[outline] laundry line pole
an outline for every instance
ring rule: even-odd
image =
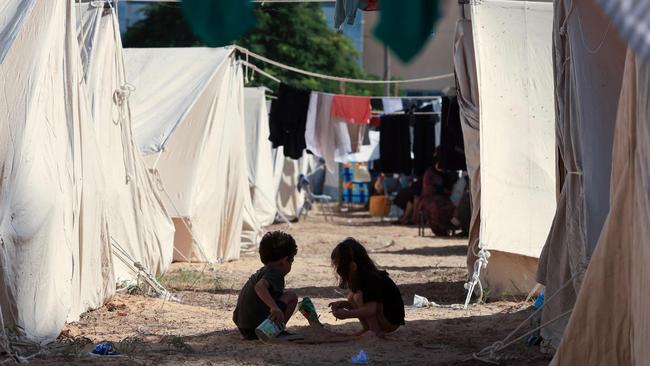
[[[383,79],[386,80],[390,80],[391,75],[390,56],[388,49],[386,45],[383,46],[384,66]],[[390,84],[386,82],[385,87],[385,94],[387,95],[391,95],[390,90]]]

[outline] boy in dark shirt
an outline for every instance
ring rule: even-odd
[[[297,253],[297,246],[294,239],[289,234],[279,231],[266,233],[261,241],[259,250],[260,258],[264,266],[251,276],[240,292],[235,310],[232,318],[245,340],[251,340],[258,339],[255,333],[255,328],[268,318],[279,324],[285,324],[293,314],[298,301],[295,293],[286,291],[284,278],[291,270],[294,258]],[[280,334],[286,335],[287,331]]]

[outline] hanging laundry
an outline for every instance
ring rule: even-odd
[[[405,114],[399,115],[385,115],[381,117],[380,136],[380,170],[385,173],[396,173],[411,174],[412,161],[411,160],[411,149],[410,126],[409,127],[410,116]]]
[[[381,124],[381,120],[379,116],[374,116],[372,117],[371,118],[369,124],[374,127],[377,128],[379,128]]]
[[[446,170],[467,170],[464,149],[464,143],[460,118],[459,107],[456,96],[446,96],[442,98],[442,110],[440,156],[439,159],[441,167]]]
[[[316,132],[316,121],[318,109],[318,101],[319,93],[311,92],[307,116],[306,124],[305,139],[306,145],[306,149],[314,155],[322,157],[322,154]]]
[[[404,107],[401,98],[382,98],[383,109],[384,113],[391,113],[404,110]]]
[[[279,87],[278,94],[278,98],[273,102],[269,120],[270,134],[269,139],[273,144],[273,149],[284,145],[284,152],[285,156],[295,159],[300,159],[306,146],[305,136],[306,130],[307,115],[309,107],[311,94],[309,90],[298,89],[283,83]]]
[[[420,52],[426,43],[431,37],[436,22],[440,16],[440,0],[410,0],[406,3],[402,0],[381,0],[380,17],[379,21],[374,31],[375,37],[381,41],[389,48],[404,62],[409,62],[416,55]]]
[[[381,98],[371,98],[371,106],[372,110],[383,110],[383,102]]]
[[[334,95],[330,94],[312,92],[310,98],[310,102],[306,127],[305,137],[307,149],[317,156],[324,160],[326,167],[329,172],[334,172],[337,167],[336,159],[351,152],[351,143],[349,133],[347,128],[348,124],[344,122],[332,120],[331,115],[332,102]]]
[[[350,25],[354,25],[357,10],[359,5],[360,0],[337,0],[335,4],[334,23],[334,28],[341,30],[344,23],[345,22]]]
[[[414,132],[413,147],[413,165],[414,175],[417,177],[422,177],[427,169],[433,166],[436,137],[435,127],[437,116],[432,114],[433,115],[413,115]]]
[[[334,28],[340,31],[345,22],[350,25],[353,25],[355,21],[357,9],[368,11],[374,11],[379,9],[379,0],[337,0],[335,5],[334,20]]]
[[[379,4],[379,0],[368,0],[366,5],[364,6],[366,7],[362,7],[362,10],[367,11],[375,11],[379,10],[380,6]]]
[[[331,113],[333,118],[339,118],[349,123],[368,124],[371,116],[371,106],[369,97],[351,96],[338,94],[334,96]]]
[[[229,45],[232,41],[237,39],[255,25],[256,21],[252,8],[252,0],[225,1],[203,0],[182,0],[182,8],[185,16],[195,35],[209,46],[214,47],[219,47]]]
[[[367,129],[366,125],[346,123],[347,133],[348,131],[350,142],[350,152],[355,153],[359,152],[360,146],[364,144],[364,140],[366,136]]]

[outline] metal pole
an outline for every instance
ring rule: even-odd
[[[384,68],[383,79],[386,80],[390,80],[391,74],[390,55],[388,49],[386,45],[383,46],[384,56]],[[390,84],[386,83],[388,84],[385,84],[385,95],[390,95]]]

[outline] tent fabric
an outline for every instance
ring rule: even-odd
[[[298,176],[302,173],[301,164],[301,160],[297,160],[284,156],[283,147],[279,147],[275,149],[274,172],[274,181],[277,192],[275,199],[277,210],[290,220],[294,220],[298,218],[302,207],[304,203],[304,196],[298,190]]]
[[[582,364],[605,365],[646,365],[650,357],[650,315],[647,308],[650,301],[650,269],[647,264],[650,257],[648,242],[650,235],[650,167],[650,103],[650,64],[645,63],[630,50],[627,56],[616,120],[612,161],[610,204],[610,211],[602,230],[596,249],[592,257],[567,328],[551,365],[573,365]]]
[[[235,65],[232,50],[200,48],[124,49],[128,80],[137,88],[130,98],[139,146],[144,151],[150,151],[150,147],[163,148],[159,153],[145,156],[146,164],[156,176],[156,184],[161,189],[165,206],[173,217],[176,228],[174,260],[224,261],[239,258],[242,230],[245,213],[248,226],[259,227],[252,215],[246,156],[243,79],[240,67]]]
[[[274,222],[277,211],[275,200],[277,193],[277,188],[274,182],[272,147],[271,143],[268,139],[269,131],[269,118],[266,106],[265,89],[261,87],[257,88],[245,88],[245,126],[249,181],[251,185],[251,195],[257,220],[261,226],[268,226]]]
[[[199,48],[188,48],[180,52],[165,51],[171,49],[157,49],[153,48],[144,50],[134,49],[126,49],[127,71],[129,82],[135,86],[146,85],[147,91],[151,92],[155,91],[155,96],[138,90],[132,94],[130,100],[132,105],[137,106],[134,110],[134,133],[140,150],[145,153],[160,152],[179,124],[185,120],[200,96],[205,92],[210,82],[221,67],[226,67],[233,51],[231,48],[217,48],[213,49]]]
[[[484,248],[538,258],[547,235],[555,209],[555,137],[554,132],[552,66],[550,37],[552,33],[552,3],[493,0],[486,0],[471,6],[478,80],[480,112],[481,219],[480,242]]]
[[[19,32],[23,27],[29,18],[36,2],[36,0],[26,0],[22,1],[3,1],[0,5],[0,63],[2,63],[9,50],[10,50]]]
[[[150,273],[157,276],[164,273],[172,261],[173,249],[174,227],[150,176],[134,140],[129,110],[128,99],[116,102],[113,95],[127,84],[122,55],[122,50],[117,17],[113,9],[104,9],[103,4],[96,6],[91,3],[77,5],[82,19],[78,37],[82,44],[81,57],[85,62],[84,67],[86,84],[88,88],[96,138],[101,160],[100,166],[104,172],[106,186],[103,194],[107,200],[110,237],[129,254],[130,259],[140,263]],[[137,274],[118,260],[114,260],[117,282],[136,278]]]
[[[480,224],[480,209],[481,191],[480,168],[480,130],[478,84],[471,21],[462,19],[457,22],[454,45],[454,64],[457,88],[457,99],[459,104],[461,125],[465,149],[465,155],[470,186],[472,210],[468,240],[468,248],[467,265],[471,277],[477,257],[474,253],[478,251]]]
[[[85,85],[82,81],[82,67],[76,29],[76,12],[72,2],[63,0],[28,2],[9,0],[0,5],[1,35],[13,34],[13,42],[2,37],[4,57],[0,66],[0,85],[5,92],[0,100],[0,176],[0,281],[0,308],[6,327],[19,341],[45,343],[55,339],[66,321],[76,320],[82,312],[102,305],[112,294],[115,288],[111,258],[102,175]],[[25,13],[20,21],[3,22],[16,15],[15,11],[28,3],[32,12]]]
[[[585,1],[578,4],[571,1],[558,1],[555,6],[553,38],[554,52],[556,124],[557,141],[560,164],[560,177],[564,176],[559,196],[556,214],[539,263],[538,282],[546,286],[547,299],[569,281],[573,282],[546,304],[542,313],[542,322],[552,320],[573,307],[583,276],[609,210],[609,191],[612,156],[613,131],[624,64],[625,44],[614,32],[603,33],[603,25],[609,22],[594,1]],[[558,346],[568,319],[564,318],[542,329],[542,336],[550,340],[554,348]],[[599,43],[600,49],[594,52]]]

